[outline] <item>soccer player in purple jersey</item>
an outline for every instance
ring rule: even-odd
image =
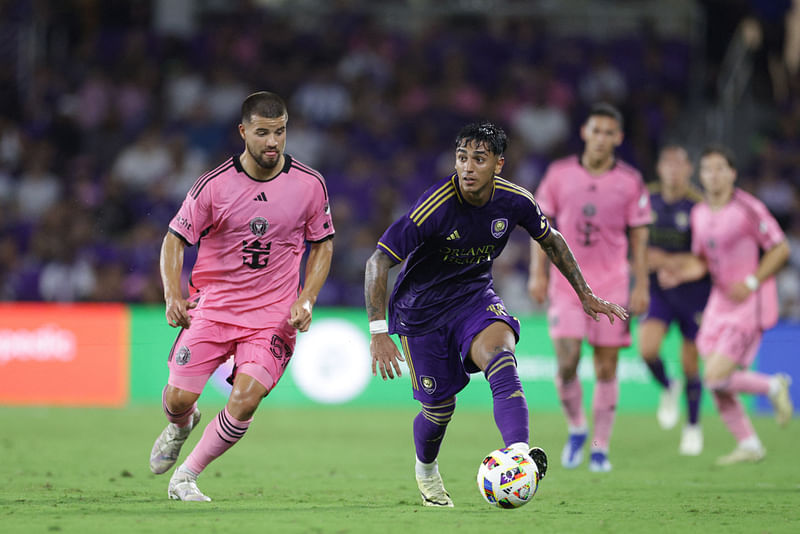
[[[168,325],[181,329],[168,358],[169,378],[163,394],[163,408],[169,423],[153,444],[150,459],[151,472],[162,474],[173,466],[186,439],[201,417],[195,405],[210,375],[233,354],[235,366],[231,377],[233,388],[225,408],[210,421],[194,449],[172,475],[168,487],[169,498],[186,501],[211,501],[197,487],[196,479],[208,464],[238,442],[245,434],[262,399],[274,388],[286,369],[293,352],[297,331],[307,331],[312,319],[312,309],[328,273],[332,255],[333,226],[323,176],[285,153],[287,114],[285,103],[278,95],[261,91],[245,98],[239,130],[245,149],[198,179],[171,222],[162,246],[160,261]],[[197,244],[199,249],[190,280],[190,297],[185,299],[179,285],[185,246]],[[300,283],[300,263],[308,243],[310,248],[306,263],[304,288]]]
[[[373,374],[392,379],[400,374],[399,361],[406,361],[411,376],[413,395],[423,406],[412,425],[416,452],[415,473],[424,506],[453,507],[438,470],[437,457],[448,424],[454,412],[457,393],[467,385],[470,373],[483,372],[492,390],[495,421],[505,445],[531,455],[543,477],[547,470],[547,457],[541,448],[529,449],[529,413],[517,371],[514,351],[521,325],[506,310],[501,299],[494,293],[491,270],[493,260],[501,253],[514,227],[520,225],[539,242],[573,287],[586,313],[598,321],[603,313],[612,321],[628,318],[622,307],[596,297],[585,281],[571,251],[559,232],[551,228],[530,192],[498,176],[503,166],[507,139],[503,130],[488,122],[465,125],[456,138],[455,173],[430,187],[406,214],[386,229],[365,269],[365,298],[370,327]],[[386,320],[388,272],[390,268],[404,262],[388,303],[388,325]],[[398,334],[405,358],[400,353],[388,334]]]
[[[698,353],[695,341],[701,316],[710,292],[710,279],[706,277],[669,289],[662,288],[658,281],[657,272],[674,257],[691,251],[691,239],[690,214],[693,206],[702,199],[701,193],[693,188],[690,183],[693,167],[685,148],[675,144],[665,146],[661,149],[656,167],[659,181],[651,191],[650,201],[654,219],[650,226],[647,261],[650,272],[650,305],[639,326],[639,345],[642,357],[663,391],[657,413],[657,419],[662,428],[671,429],[677,424],[681,385],[679,380],[668,378],[659,351],[670,324],[676,321],[682,334],[681,359],[685,379],[685,392],[687,400],[687,422],[683,429],[679,449],[681,455],[700,455],[703,447],[703,437],[699,422],[699,411],[702,388],[698,364]]]

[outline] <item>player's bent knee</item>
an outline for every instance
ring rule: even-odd
[[[199,394],[168,385],[164,395],[164,399],[166,407],[171,413],[182,413],[189,409],[196,402],[199,397]]]

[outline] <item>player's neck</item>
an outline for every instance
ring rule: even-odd
[[[712,210],[717,210],[722,208],[730,202],[734,192],[734,188],[729,188],[731,189],[715,192],[711,192],[707,193],[707,201]]]
[[[249,176],[256,180],[263,181],[269,181],[281,172],[285,164],[285,155],[281,154],[280,158],[274,168],[270,169],[267,169],[257,164],[252,158],[246,150],[239,158],[239,160],[243,168]]]
[[[486,204],[490,200],[492,188],[490,187],[485,187],[477,192],[469,192],[461,191],[463,198],[471,205],[476,207],[480,207]]]
[[[664,187],[662,190],[662,198],[666,203],[671,204],[676,202],[680,200],[686,196],[686,189],[681,187]]]
[[[580,162],[583,167],[591,174],[601,174],[606,172],[614,166],[615,158],[613,154],[599,159],[592,159],[584,152],[581,157]]]

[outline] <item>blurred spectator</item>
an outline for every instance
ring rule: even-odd
[[[133,144],[122,150],[113,165],[112,174],[113,180],[121,184],[126,188],[133,191],[142,191],[168,175],[173,170],[173,160],[160,131],[157,127],[153,126],[143,131]]]

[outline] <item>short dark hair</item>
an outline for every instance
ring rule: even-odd
[[[591,117],[596,116],[608,117],[617,121],[620,127],[620,131],[624,129],[624,123],[623,116],[620,110],[611,104],[606,102],[595,103],[591,108],[587,116],[587,122]]]
[[[714,143],[706,146],[701,152],[700,159],[713,154],[718,154],[724,158],[732,169],[737,170],[736,160],[731,149],[726,146],[721,144]]]
[[[485,143],[491,152],[498,156],[502,156],[507,146],[507,135],[503,129],[488,121],[482,121],[469,124],[463,127],[459,132],[456,139],[456,148],[474,141],[475,144]]]
[[[241,111],[241,118],[242,122],[250,122],[253,116],[268,118],[280,118],[287,114],[286,104],[281,97],[274,93],[265,91],[261,91],[252,94],[247,97],[242,104]]]

